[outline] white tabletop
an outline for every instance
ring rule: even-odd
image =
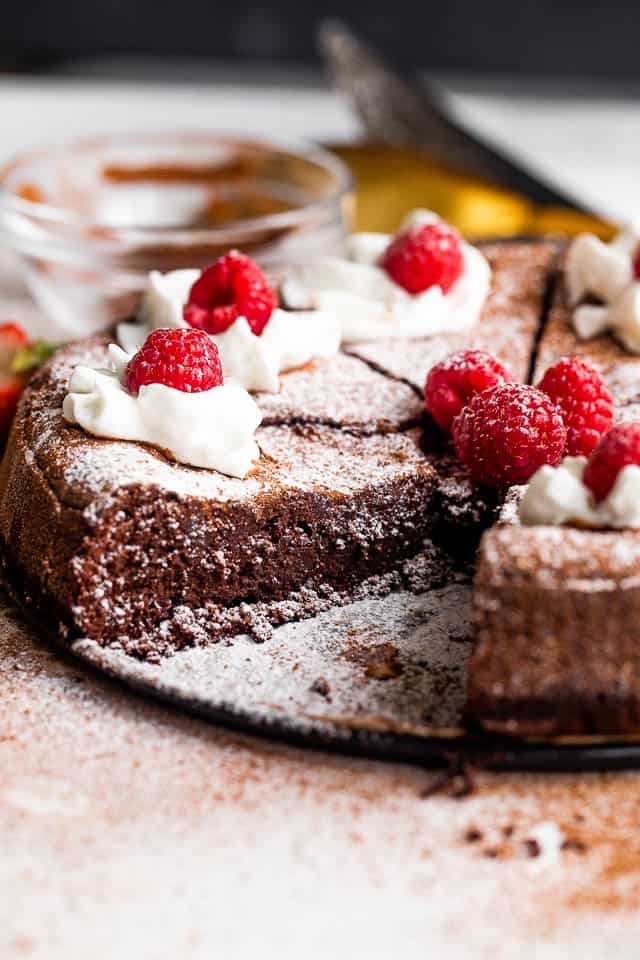
[[[0,156],[27,146],[77,135],[105,132],[204,128],[327,141],[347,140],[357,134],[358,125],[343,97],[324,87],[302,82],[296,86],[281,76],[279,83],[233,83],[217,80],[205,83],[116,82],[68,78],[0,79]],[[598,90],[590,97],[580,84],[567,93],[561,86],[504,81],[483,86],[472,78],[440,81],[453,111],[468,125],[497,142],[559,184],[611,216],[625,220],[640,210],[640,116],[634,96],[619,97],[610,89]]]
[[[636,960],[640,933],[640,782],[639,775],[478,775],[472,794],[459,799],[448,788],[427,799],[422,795],[439,773],[294,749],[231,733],[147,701],[61,656],[8,618],[0,603],[0,956],[5,960],[214,960],[320,960],[432,960]],[[545,835],[553,840],[536,851],[530,842]],[[560,831],[567,845],[561,850],[554,839]]]

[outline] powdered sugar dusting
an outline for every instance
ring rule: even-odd
[[[288,372],[282,376],[280,392],[273,394],[257,394],[256,400],[263,414],[263,423],[268,424],[301,420],[341,426],[367,433],[400,429],[419,420],[423,412],[423,400],[407,385],[393,380],[371,369],[361,360],[345,354],[339,354],[328,362],[314,362],[302,369]]]
[[[198,648],[182,651],[156,664],[138,662],[111,648],[104,649],[89,641],[76,641],[74,651],[100,667],[169,697],[197,705],[206,712],[220,706],[267,725],[273,721],[301,732],[331,732],[338,736],[348,734],[350,721],[362,724],[373,720],[378,728],[459,726],[464,697],[464,666],[469,650],[469,587],[454,584],[418,595],[401,591],[380,599],[370,587],[368,597],[337,607],[334,599],[326,611],[310,619],[278,627],[257,644],[254,636],[240,635],[226,643]],[[325,681],[318,693],[318,680]]]
[[[65,486],[83,488],[88,498],[122,486],[127,479],[154,485],[178,495],[204,497],[221,502],[246,499],[283,484],[293,486],[316,481],[324,469],[334,484],[343,478],[341,489],[353,488],[354,482],[362,486],[366,479],[353,458],[360,460],[365,441],[354,439],[329,440],[330,456],[317,445],[314,449],[322,459],[321,465],[305,434],[308,456],[287,432],[276,450],[281,461],[291,443],[299,455],[287,454],[285,470],[274,454],[277,434],[267,426],[257,432],[257,440],[266,456],[245,480],[239,480],[211,471],[198,470],[174,463],[157,450],[128,442],[95,440],[63,422],[61,404],[73,368],[78,362],[99,368],[107,363],[106,339],[97,338],[91,343],[80,343],[65,350],[54,361],[49,374],[53,386],[52,390],[30,392],[28,429],[31,442],[30,456],[42,451],[55,455],[59,463],[60,490]],[[293,372],[288,382],[299,386],[285,389],[281,398],[284,404],[276,420],[339,423],[342,415],[347,426],[352,423],[363,428],[365,433],[374,432],[380,427],[377,416],[386,430],[417,418],[421,405],[410,389],[373,372],[354,358],[342,357],[344,363],[354,365],[360,377],[342,378],[343,388],[351,398],[337,396],[337,391],[327,383],[314,384],[315,373]],[[414,439],[407,441],[400,436],[391,441],[395,446],[393,470],[405,457],[408,469],[423,461]],[[381,455],[372,465],[375,474],[369,478],[376,481],[376,467],[380,467],[379,476],[389,471],[390,462],[384,458],[385,440],[374,437],[367,443],[373,450],[376,444]],[[327,404],[335,404],[323,412],[318,409],[304,412],[303,396],[307,394],[307,407],[312,399],[326,394]],[[298,468],[306,470],[306,481],[299,472],[290,473],[293,460]],[[389,412],[386,420],[382,414],[382,406]]]
[[[4,842],[0,868],[0,952],[5,960],[134,957],[277,956],[283,960],[324,955],[332,949],[350,956],[393,956],[401,936],[403,958],[421,960],[430,952],[444,958],[475,956],[503,960],[513,957],[570,960],[605,956],[634,957],[640,930],[637,903],[640,886],[640,858],[632,840],[640,832],[639,775],[478,775],[474,793],[457,800],[445,790],[425,801],[421,794],[440,773],[302,751],[229,733],[137,697],[45,647],[3,607],[0,616],[0,830]],[[533,840],[544,823],[555,823],[565,838],[556,860],[538,870]],[[469,923],[469,918],[495,917],[491,923]],[[370,681],[380,687],[395,681]],[[323,693],[314,694],[323,709]]]

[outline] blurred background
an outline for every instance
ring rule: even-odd
[[[636,107],[640,78],[637,43],[640,8],[631,0],[614,0],[608,3],[544,0],[521,5],[499,0],[416,3],[406,0],[340,3],[332,6],[317,1],[279,0],[239,4],[230,0],[110,0],[105,4],[82,0],[25,0],[5,5],[0,40],[1,155],[50,139],[101,131],[200,127],[311,138],[331,144],[350,142],[359,135],[359,126],[345,99],[331,91],[316,49],[317,26],[324,17],[338,15],[404,70],[413,71],[433,84],[454,116],[598,211],[620,219],[640,204],[636,172],[640,159],[640,113]]]
[[[638,5],[631,0],[614,0],[606,4],[588,0],[542,0],[515,4],[506,0],[423,2],[376,0],[365,4],[356,0],[330,5],[313,0],[277,0],[239,4],[236,0],[111,0],[103,4],[73,0],[25,0],[4,7],[0,54],[5,69],[28,70],[66,69],[126,72],[131,65],[106,59],[126,55],[159,57],[158,74],[162,63],[173,57],[200,58],[205,68],[213,59],[270,68],[317,65],[314,34],[319,19],[330,14],[347,18],[354,28],[410,66],[435,71],[474,71],[481,74],[555,75],[567,78],[637,79],[639,71],[637,52]]]
[[[312,139],[335,147],[359,140],[361,128],[347,100],[332,89],[317,51],[317,26],[328,16],[338,16],[403,71],[432,86],[453,118],[608,219],[625,219],[640,206],[640,187],[636,173],[640,160],[640,111],[636,108],[640,81],[637,41],[640,9],[632,0],[613,0],[609,3],[544,0],[522,5],[500,0],[417,3],[404,0],[328,4],[293,0],[238,4],[229,0],[111,0],[103,4],[70,0],[25,0],[5,6],[0,40],[0,158],[32,144],[99,132],[198,129]],[[364,185],[372,179],[378,191],[386,170],[377,156],[377,175],[353,150],[347,157]],[[411,164],[401,171],[419,194],[422,176]],[[405,200],[387,197],[389,213],[383,225],[389,227]],[[365,217],[361,203],[361,225],[373,226],[371,200]],[[398,166],[389,161],[388,172],[398,173]]]

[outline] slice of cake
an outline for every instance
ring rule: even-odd
[[[583,465],[568,459],[562,467],[530,481],[524,525],[518,520],[517,494],[503,512],[503,522],[484,535],[479,552],[474,591],[475,651],[469,667],[468,715],[486,729],[522,735],[627,733],[640,729],[640,536],[632,503],[640,501],[640,490],[633,486],[608,511],[606,500],[595,504],[592,492],[582,485]],[[624,257],[592,238],[587,243],[588,264],[580,271],[584,239],[575,242],[556,285],[550,313],[537,351],[535,382],[563,356],[586,356],[601,372],[613,398],[617,421],[640,422],[640,355],[628,349],[632,330],[640,328],[640,312],[635,305],[638,289],[629,264],[625,273]],[[608,290],[615,275],[610,259],[623,267],[616,290]]]
[[[98,338],[67,347],[38,375],[23,397],[0,475],[0,525],[7,571],[39,611],[60,628],[145,655],[250,625],[250,605],[286,601],[291,605],[260,614],[265,621],[316,612],[331,595],[350,589],[369,576],[395,571],[429,543],[437,476],[420,450],[420,431],[360,435],[325,426],[296,424],[261,427],[256,434],[261,459],[244,479],[174,463],[151,446],[91,437],[63,420],[62,405],[74,367],[80,362],[98,367],[107,365],[107,340]]]
[[[488,730],[523,735],[632,732],[640,729],[640,534],[504,524],[486,533],[481,544],[474,586],[474,617],[476,645],[468,673],[468,716]]]

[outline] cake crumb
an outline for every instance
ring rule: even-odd
[[[371,650],[367,657],[368,661],[365,670],[365,674],[369,679],[384,680],[396,678],[403,672],[403,667],[400,661],[398,648],[395,645],[386,643],[378,646]]]
[[[527,856],[537,860],[539,865],[550,865],[557,861],[565,843],[565,837],[557,823],[550,821],[545,821],[532,829],[524,841],[524,848]]]
[[[484,835],[482,831],[476,827],[472,826],[467,829],[465,833],[463,838],[466,843],[477,843],[482,840]]]
[[[331,700],[330,692],[331,692],[330,684],[325,677],[321,676],[316,679],[311,685],[310,690],[313,692],[318,694],[328,700]]]

